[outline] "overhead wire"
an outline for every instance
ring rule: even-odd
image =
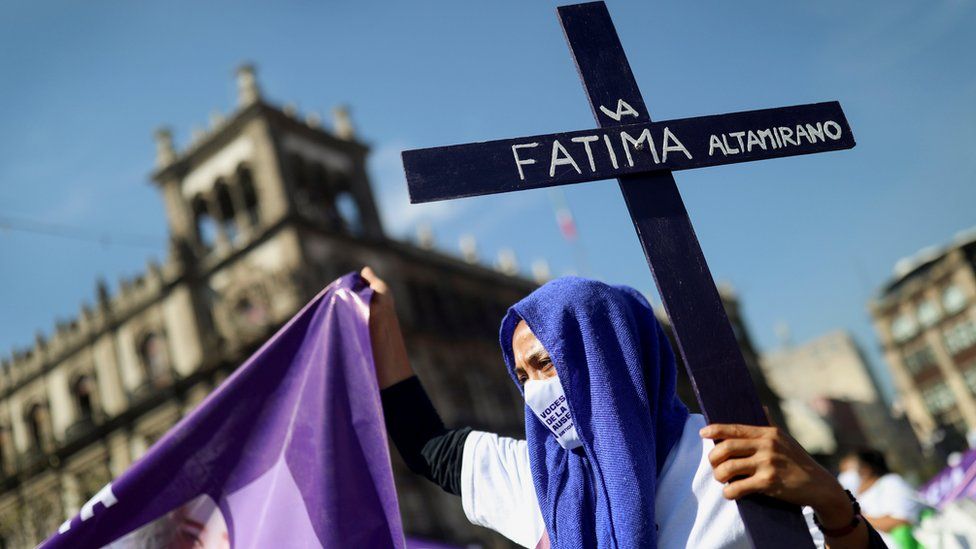
[[[119,246],[136,247],[146,249],[159,250],[166,240],[162,237],[136,234],[108,233],[95,231],[87,228],[49,222],[4,214],[0,214],[0,234],[5,231],[12,231],[72,240],[98,243],[104,246]]]

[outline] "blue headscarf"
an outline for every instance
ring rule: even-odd
[[[644,548],[656,546],[655,499],[658,476],[669,452],[679,439],[689,412],[676,395],[676,366],[670,345],[646,299],[634,289],[576,277],[565,277],[550,281],[510,308],[502,323],[499,339],[510,374],[518,386],[511,340],[518,322],[523,319],[548,352],[566,394],[569,410],[584,446],[572,451],[565,450],[527,406],[525,415],[527,440],[533,480],[552,548]]]

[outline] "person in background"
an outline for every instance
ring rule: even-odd
[[[891,472],[882,453],[871,448],[857,452],[858,473],[861,481],[856,493],[864,517],[880,534],[882,538],[889,547],[899,547],[903,545],[896,540],[904,536],[893,535],[900,529],[904,531],[910,530],[917,523],[922,506],[917,499],[914,489],[898,474]]]
[[[845,490],[856,493],[861,483],[861,478],[859,472],[859,462],[856,453],[851,453],[844,456],[840,461],[839,468],[838,481]]]

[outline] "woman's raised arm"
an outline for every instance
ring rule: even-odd
[[[403,337],[396,313],[393,295],[387,284],[368,267],[364,267],[360,274],[373,290],[374,294],[370,306],[369,326],[378,383],[381,390],[392,386],[413,376],[414,372],[409,361]]]

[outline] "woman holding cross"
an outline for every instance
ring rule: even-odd
[[[390,290],[368,267],[361,273],[375,291],[371,305],[370,328],[388,431],[408,467],[460,497],[469,521],[495,530],[524,547],[751,547],[734,500],[753,494],[763,494],[810,508],[816,523],[813,536],[830,548],[885,547],[861,515],[853,498],[789,436],[777,428],[740,425],[706,425],[701,415],[690,414],[675,393],[675,360],[669,344],[646,300],[635,290],[579,278],[560,278],[545,285],[511,307],[502,322],[500,340],[508,371],[526,400],[526,440],[515,440],[466,428],[446,430],[409,364]]]

